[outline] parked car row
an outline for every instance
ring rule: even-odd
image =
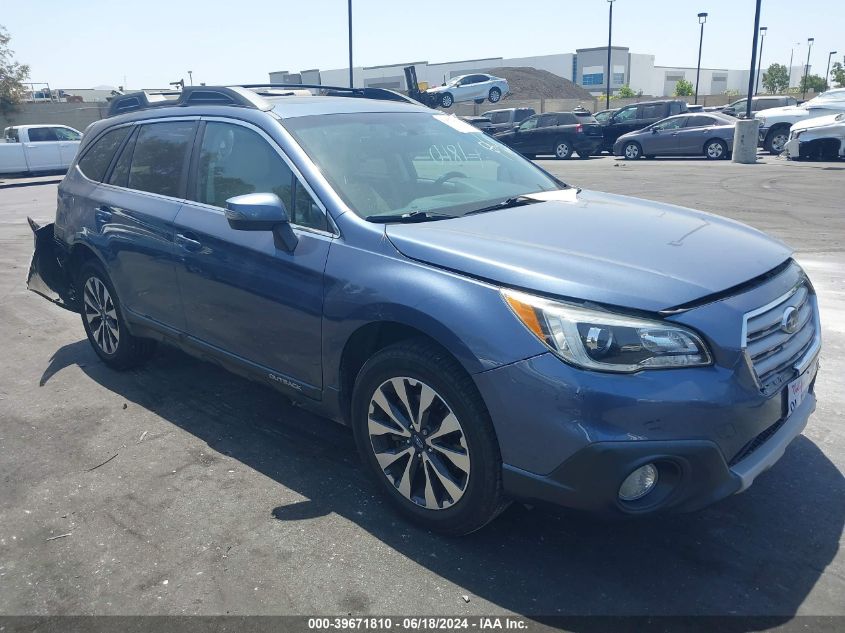
[[[845,112],[845,88],[840,88],[827,91],[802,104],[765,110],[755,117],[760,122],[759,133],[759,146],[773,154],[779,154],[783,152],[790,137],[790,130],[795,124],[819,118],[834,115]]]
[[[580,158],[585,158],[599,151],[603,143],[602,127],[587,111],[582,112],[553,112],[530,116],[512,130],[496,134],[494,138],[532,159],[538,155],[551,155],[559,159],[570,159],[575,152]]]
[[[67,126],[55,125],[22,125],[7,127],[4,131],[3,143],[0,143],[0,173],[31,173],[67,170],[72,162],[78,150],[82,137],[79,131]]]

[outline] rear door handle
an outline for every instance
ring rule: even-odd
[[[95,212],[95,218],[98,224],[104,224],[110,222],[112,218],[113,214],[113,208],[106,206],[100,206]]]
[[[202,246],[200,242],[194,238],[193,234],[185,234],[177,233],[175,237],[175,242],[184,249],[191,252],[198,251]]]

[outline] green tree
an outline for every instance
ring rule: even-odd
[[[845,87],[845,66],[840,62],[835,62],[831,70],[831,77],[836,84],[840,88]]]
[[[772,94],[778,94],[786,91],[789,87],[789,72],[785,65],[776,63],[772,63],[762,76],[762,83],[766,91]]]
[[[827,82],[823,77],[814,74],[803,77],[800,85],[800,89],[802,93],[806,90],[806,91],[819,93],[825,91],[827,88]]]
[[[629,98],[636,97],[637,93],[626,84],[621,87],[616,95],[620,98]]]
[[[694,87],[692,83],[686,80],[682,79],[677,81],[674,92],[674,96],[690,96],[694,94]]]
[[[22,84],[29,76],[29,66],[13,61],[13,51],[9,49],[8,44],[11,38],[5,28],[0,24],[0,114],[5,115],[17,109],[18,104],[22,101],[24,88]]]

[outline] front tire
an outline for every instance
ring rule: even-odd
[[[626,160],[635,160],[639,159],[642,155],[642,150],[639,144],[635,142],[627,142],[623,148],[623,155]]]
[[[502,467],[498,444],[487,410],[472,380],[455,360],[440,348],[422,341],[404,341],[381,350],[366,363],[357,376],[352,396],[352,422],[357,446],[367,469],[398,511],[415,522],[435,531],[457,535],[470,533],[483,527],[507,506],[502,489]]]
[[[452,106],[454,102],[453,96],[449,93],[446,93],[441,96],[440,101],[440,105],[445,108],[448,108]]]
[[[501,91],[497,88],[491,88],[488,95],[488,98],[491,103],[496,103],[500,101],[501,97]]]
[[[123,314],[121,305],[110,279],[103,266],[98,261],[88,261],[81,267],[77,281],[77,291],[82,300],[81,314],[84,328],[89,341],[97,354],[106,365],[121,370],[137,366],[148,360],[155,350],[155,341],[133,336],[129,331]]]
[[[788,126],[779,125],[771,129],[768,133],[764,142],[764,149],[771,154],[776,155],[780,154],[784,149],[785,144],[788,140],[789,128]]]

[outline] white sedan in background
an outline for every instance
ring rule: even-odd
[[[446,84],[428,89],[425,94],[429,97],[429,104],[435,106],[450,107],[455,103],[474,101],[481,104],[486,98],[492,103],[496,103],[509,93],[509,86],[506,79],[486,74],[478,73],[454,77]]]
[[[838,157],[845,157],[845,112],[796,123],[790,129],[789,139],[784,148],[788,158],[795,160],[803,158],[834,159]]]

